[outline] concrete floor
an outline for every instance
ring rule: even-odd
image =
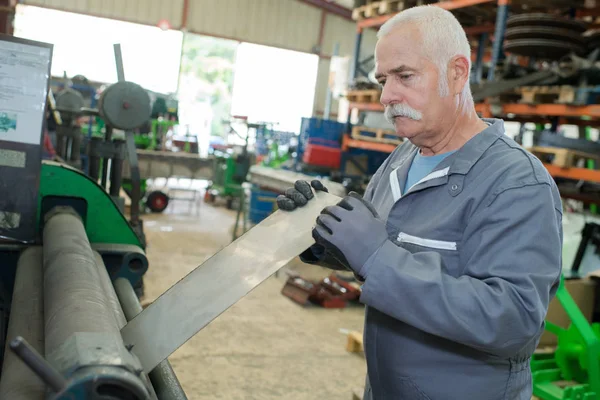
[[[172,355],[169,360],[190,400],[215,399],[269,400],[274,399],[298,400],[311,399],[350,400],[353,390],[363,386],[366,365],[362,356],[345,352],[346,336],[340,330],[362,330],[364,310],[358,306],[341,310],[325,309],[314,306],[303,308],[280,294],[285,281],[285,269],[298,271],[302,276],[313,278],[328,276],[330,271],[293,260],[277,277],[273,276],[220,316]],[[164,214],[144,216],[150,266],[145,282],[146,290],[144,300],[153,300],[206,259],[230,243],[235,214],[225,208],[201,203],[189,213],[187,202],[175,202]]]

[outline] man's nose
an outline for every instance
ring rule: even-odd
[[[393,83],[388,81],[383,85],[382,92],[380,97],[380,101],[382,105],[387,106],[393,104],[402,103],[402,97],[400,91],[395,87]]]

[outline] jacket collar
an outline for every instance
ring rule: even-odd
[[[499,119],[494,119],[482,118],[483,121],[491,125],[473,137],[459,149],[454,153],[442,161],[434,170],[435,171],[449,167],[448,174],[467,174],[475,163],[477,163],[485,151],[503,134],[505,130],[503,121]],[[404,169],[409,167],[416,153],[417,148],[410,142],[410,147],[395,161],[391,163],[392,170],[399,167]]]

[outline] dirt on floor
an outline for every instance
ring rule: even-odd
[[[269,400],[274,399],[298,400],[313,399],[350,400],[354,389],[362,387],[366,370],[364,356],[345,351],[348,330],[363,330],[364,309],[359,305],[343,309],[325,309],[315,306],[301,307],[280,293],[287,277],[286,270],[295,271],[308,278],[320,278],[329,275],[331,271],[318,267],[306,265],[296,259],[276,275],[271,277],[206,327],[171,356],[169,360],[190,400],[219,399]],[[162,214],[145,215],[143,219],[148,243],[147,253],[150,267],[145,279],[145,301],[153,300],[212,255],[230,243],[236,213],[221,207],[200,203],[191,209],[186,204],[169,208]],[[265,243],[265,252],[270,251]]]

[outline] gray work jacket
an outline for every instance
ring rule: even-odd
[[[484,119],[491,125],[445,159],[427,176],[403,193],[408,171],[417,148],[408,142],[398,147],[378,170],[363,196],[372,203],[387,223],[389,239],[368,262],[370,266],[362,288],[361,300],[366,306],[364,345],[368,371],[364,400],[530,400],[532,393],[530,358],[543,331],[547,308],[557,289],[561,272],[562,236],[562,205],[556,185],[540,161],[506,136],[502,120]]]

